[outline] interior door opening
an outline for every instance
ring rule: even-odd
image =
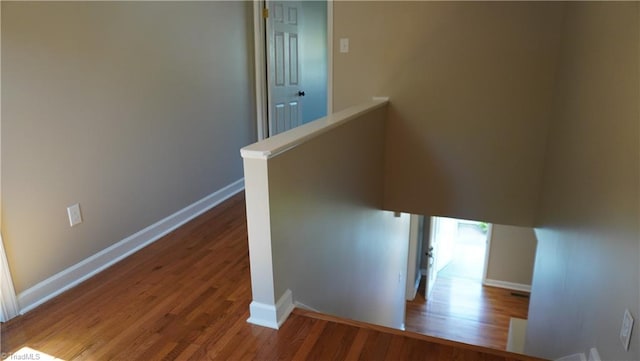
[[[267,109],[261,113],[266,117],[264,125],[258,127],[265,130],[268,136],[272,136],[325,116],[328,111],[328,81],[329,77],[328,24],[329,9],[327,0],[319,1],[267,1],[263,4],[266,10],[263,14],[265,33],[264,60],[267,70],[265,76]]]
[[[462,278],[476,281],[480,284],[485,277],[485,273],[489,236],[488,238],[489,225],[483,222],[437,217],[435,217],[435,221],[437,233],[439,249],[436,255],[435,264],[438,277],[458,278]]]
[[[506,234],[511,241],[520,245],[518,233],[510,227],[511,233],[499,233],[507,230],[502,226],[456,219],[433,217],[425,223],[425,237],[421,267],[426,275],[420,283],[418,293],[414,300],[408,300],[405,306],[405,329],[414,332],[430,336],[492,348],[515,350],[516,341],[522,340],[521,334],[511,332],[514,319],[526,320],[529,302],[528,295],[503,286],[493,286],[489,281],[494,283],[499,281],[488,279],[488,275],[494,274],[497,257],[505,247],[491,248],[491,242],[501,246]],[[524,245],[529,240],[523,239]]]
[[[486,271],[488,259],[491,225],[483,222],[442,217],[431,217],[431,229],[428,246],[424,256],[426,260],[426,273],[427,277],[425,291],[425,296],[428,300],[430,293],[439,277],[468,280],[482,284],[486,277]]]

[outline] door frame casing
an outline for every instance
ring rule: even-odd
[[[1,192],[1,168],[1,145],[0,147],[0,322],[4,322],[18,315],[20,311],[8,262],[3,242],[1,228],[2,211]],[[1,88],[0,91],[0,144],[1,142],[1,131],[2,127],[1,108]],[[0,43],[0,68],[1,66],[1,47]],[[0,7],[0,20],[1,18],[1,5]],[[1,81],[1,73],[0,75],[0,83]]]
[[[421,253],[424,234],[421,232],[420,228],[424,226],[424,216],[420,215],[410,214],[410,227],[408,260],[408,264],[406,276],[406,288],[405,297],[408,302],[414,300],[418,290],[422,275],[420,268]]]
[[[13,318],[19,314],[20,310],[11,275],[1,235],[0,233],[0,322],[5,322]]]
[[[263,9],[266,8],[266,0],[253,1],[254,55],[255,89],[257,140],[259,141],[267,138],[269,134],[268,123],[268,108],[269,104],[268,93],[268,82],[266,38],[266,23],[263,18]],[[327,114],[333,113],[333,100],[332,96],[333,90],[333,8],[333,0],[326,0],[327,8]]]
[[[487,280],[487,275],[489,263],[490,253],[491,241],[492,237],[493,223],[487,223],[488,226],[486,236],[485,247],[484,262],[482,278],[482,284],[485,285]]]

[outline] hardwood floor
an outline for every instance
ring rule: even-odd
[[[406,315],[406,330],[436,337],[503,350],[506,350],[510,318],[514,317],[527,319],[529,299],[525,297],[512,295],[512,291],[499,288],[482,286],[479,281],[470,279],[447,277],[438,277],[433,289],[429,300],[425,301],[424,293],[425,283],[424,278],[421,282],[418,294],[414,300],[407,302]]]
[[[2,325],[1,349],[5,358],[25,346],[63,360],[238,360],[246,359],[281,360],[403,360],[418,359],[441,360],[498,360],[533,359],[408,333],[402,333],[376,326],[361,324],[296,310],[279,331],[252,325],[246,322],[251,295],[244,197],[241,193],[156,242],[78,286],[28,313]]]

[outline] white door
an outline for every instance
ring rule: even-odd
[[[457,235],[458,220],[449,218],[439,217],[431,217],[429,244],[428,248],[425,253],[428,258],[427,267],[427,275],[425,297],[428,297],[436,281],[438,273],[453,260],[453,248],[455,239]]]
[[[423,236],[424,216],[416,215],[410,215],[410,223],[409,246],[406,283],[406,300],[413,300],[415,297],[418,290],[421,277],[420,263],[421,259]]]
[[[455,242],[458,235],[458,221],[457,219],[441,217],[435,217],[436,229],[435,237],[438,248],[435,271],[439,272],[444,268],[451,263],[454,258]]]
[[[269,107],[268,111],[269,123],[269,135],[272,136],[301,125],[301,99],[305,94],[301,86],[300,61],[300,45],[299,30],[301,26],[301,7],[300,2],[292,1],[267,1],[268,16],[266,24],[266,30],[268,38],[268,51]]]
[[[428,299],[436,280],[438,271],[436,268],[436,263],[438,248],[437,239],[438,229],[439,224],[437,221],[437,217],[431,217],[430,228],[430,232],[428,246],[425,254],[427,258],[427,269],[425,295],[425,299]]]

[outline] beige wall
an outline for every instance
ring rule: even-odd
[[[391,100],[387,130],[385,208],[423,214],[482,220],[503,224],[532,226],[538,200],[548,119],[551,104],[563,3],[524,3],[404,2],[388,1],[384,2],[334,2],[334,103],[336,111],[376,95],[389,96]],[[339,38],[350,38],[350,52],[345,54],[338,52]]]
[[[385,108],[381,108],[329,131],[268,161],[269,193],[275,299],[291,288],[295,301],[325,313],[400,329],[404,321],[405,289],[409,235],[409,214],[396,218],[392,212],[379,210],[382,204],[383,155]]]
[[[539,225],[537,229],[538,243],[527,334],[526,352],[549,358],[554,358],[597,347],[603,360],[636,360],[640,358],[640,332],[635,324],[630,352],[624,351],[618,338],[624,312],[627,307],[636,320],[640,319],[638,267],[639,259],[639,162],[640,84],[639,80],[640,44],[638,3],[604,3],[572,3],[567,6],[565,34],[558,82],[557,97],[549,139]]]
[[[168,2],[68,2],[64,3],[2,2],[2,230],[16,289],[20,292],[242,177],[242,166],[238,153],[238,148],[255,140],[253,95],[250,4],[237,2],[172,3]],[[68,225],[66,206],[81,202],[84,223],[72,229]]]
[[[489,258],[487,264],[486,279],[514,283],[522,285],[531,285],[537,242],[533,228],[509,226],[494,224],[492,226]]]

